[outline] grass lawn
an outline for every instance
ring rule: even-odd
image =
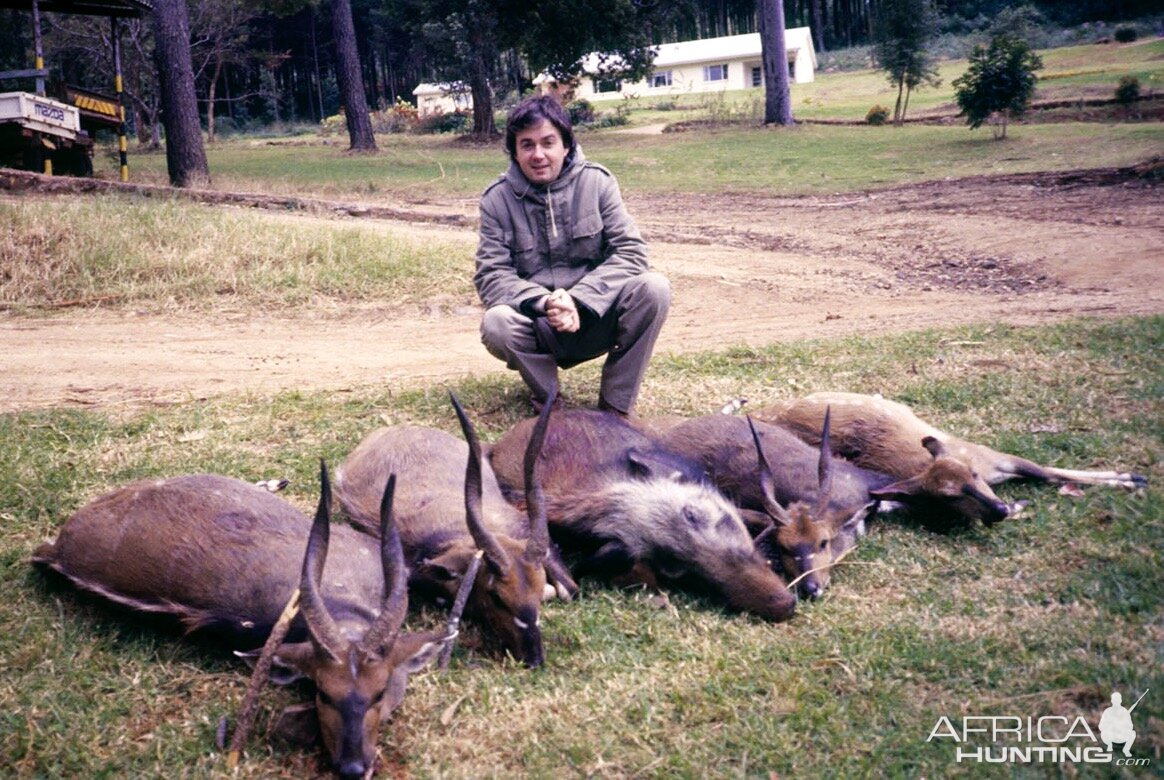
[[[1003,499],[1032,501],[1023,518],[939,534],[905,516],[886,516],[836,573],[827,595],[781,626],[766,624],[679,592],[661,609],[647,593],[586,582],[580,601],[548,606],[543,615],[548,667],[536,673],[459,649],[448,674],[421,674],[381,743],[392,770],[422,776],[537,776],[942,775],[958,770],[952,740],[926,741],[939,719],[976,715],[1084,718],[1093,728],[1112,690],[1129,702],[1150,687],[1134,718],[1140,733],[1133,755],[1158,761],[1164,742],[1164,677],[1159,654],[1164,638],[1164,509],[1160,490],[1164,380],[1158,348],[1164,341],[1164,318],[1037,328],[972,328],[667,357],[652,368],[644,412],[705,410],[709,404],[691,389],[729,380],[757,404],[785,396],[792,380],[803,392],[826,389],[881,390],[912,405],[922,417],[967,437],[1059,466],[1134,468],[1153,480],[1146,491],[1088,488],[1078,497],[1040,486],[1003,485]],[[374,425],[415,422],[456,430],[443,388],[223,398],[125,414],[65,409],[0,417],[0,509],[7,530],[0,545],[0,577],[11,596],[0,609],[0,757],[14,776],[226,776],[212,739],[218,717],[235,712],[245,687],[246,669],[212,645],[182,642],[156,626],[127,618],[46,580],[27,565],[28,553],[84,501],[131,479],[208,470],[248,478],[277,474],[291,477],[290,500],[307,511],[315,500],[314,470],[321,455],[334,464]],[[265,741],[262,729],[278,707],[305,699],[304,691],[269,691],[241,777],[299,777],[316,769],[317,756]],[[453,387],[491,440],[525,412],[492,378]],[[985,372],[972,359],[983,341],[1006,359]],[[597,378],[584,366],[567,375],[567,394]],[[1043,777],[1054,764],[1012,769]],[[429,626],[437,616],[421,612],[409,623]]]

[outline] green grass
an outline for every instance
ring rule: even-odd
[[[1054,123],[1013,128],[1005,142],[992,142],[989,131],[972,131],[961,125],[847,126],[801,125],[787,130],[732,126],[650,136],[592,133],[579,136],[587,157],[614,170],[628,198],[637,193],[707,193],[726,190],[764,194],[797,195],[841,192],[921,181],[937,177],[1131,165],[1160,153],[1164,135],[1158,123]],[[501,149],[474,147],[445,139],[394,137],[382,142],[388,150],[372,156],[353,156],[334,148],[239,148],[222,144],[209,149],[211,173],[218,188],[284,195],[298,193],[349,201],[425,203],[433,201],[451,204],[446,210],[475,217],[476,197],[506,166]],[[165,162],[158,156],[138,157],[133,178],[158,181]]]
[[[543,619],[548,667],[535,673],[460,648],[448,673],[419,675],[381,742],[390,775],[473,777],[552,776],[944,776],[978,769],[954,762],[951,743],[925,741],[938,718],[977,715],[1084,716],[1093,728],[1113,689],[1132,697],[1152,688],[1133,716],[1140,734],[1133,754],[1157,762],[1164,746],[1161,650],[1164,603],[1164,504],[1159,487],[1164,446],[1164,317],[1026,328],[994,326],[927,331],[889,338],[816,341],[658,358],[643,389],[642,413],[700,413],[719,407],[728,391],[761,403],[820,388],[880,392],[909,402],[922,417],[956,433],[1058,466],[1133,468],[1150,476],[1151,488],[1136,492],[1090,487],[1078,498],[1038,485],[1003,485],[1001,496],[1033,502],[1022,519],[940,535],[903,516],[884,518],[834,576],[831,590],[785,625],[769,625],[679,592],[661,609],[646,593],[586,583],[580,601],[547,606]],[[370,428],[386,423],[416,422],[456,430],[443,387],[367,389],[345,394],[287,393],[268,398],[230,396],[137,412],[51,410],[0,417],[0,521],[0,578],[9,597],[0,608],[0,766],[16,777],[225,777],[228,773],[211,740],[217,719],[237,709],[247,677],[245,667],[209,643],[186,642],[42,578],[27,565],[27,555],[82,503],[131,479],[208,470],[244,477],[290,476],[289,500],[307,511],[315,501],[314,469],[319,456],[336,463]],[[318,755],[267,741],[262,729],[278,707],[306,699],[303,690],[268,691],[241,777],[301,777],[318,771]],[[510,377],[454,385],[489,440],[525,414]],[[596,370],[587,365],[567,374],[566,393],[595,384]],[[1006,766],[995,774],[1045,777],[1057,768]],[[993,359],[986,370],[975,360],[987,351]]]
[[[839,127],[805,125],[788,130],[727,129],[696,133],[680,133],[662,143],[642,143],[638,147],[604,141],[587,148],[587,153],[617,171],[624,190],[662,194],[670,191],[762,193],[772,195],[824,194],[950,177],[1043,170],[1063,170],[1101,165],[1129,165],[1158,151],[1164,136],[1157,125],[1103,126],[1103,143],[1094,128],[1081,124],[1023,126],[1007,144],[993,144],[986,135],[958,128],[925,125]],[[1097,157],[1102,144],[1115,147]]]

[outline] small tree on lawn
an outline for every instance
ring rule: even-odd
[[[937,15],[932,0],[883,0],[876,14],[873,52],[878,68],[885,71],[891,84],[898,89],[893,119],[895,125],[901,125],[904,121],[911,91],[923,84],[936,87],[940,83],[935,65],[925,49],[927,43],[937,29]]]
[[[1006,35],[995,35],[987,47],[976,46],[970,57],[968,70],[953,82],[956,100],[971,129],[975,129],[989,120],[995,140],[1005,138],[1009,119],[1024,115],[1033,96],[1037,77],[1034,72],[1042,67],[1041,58],[1032,51],[1025,40]]]

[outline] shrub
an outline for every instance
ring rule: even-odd
[[[471,127],[472,119],[468,113],[460,111],[446,113],[438,111],[418,119],[415,126],[415,132],[425,134],[461,133],[465,132]]]
[[[341,110],[341,113],[325,117],[320,123],[319,132],[322,135],[331,135],[346,131],[346,120],[344,115]]]
[[[889,119],[889,109],[883,106],[877,104],[870,108],[865,117],[865,120],[868,124],[877,126],[882,125]]]
[[[1135,102],[1139,99],[1140,95],[1141,86],[1138,78],[1134,76],[1125,76],[1120,79],[1117,87],[1115,91],[1115,100],[1121,105],[1128,106]]]
[[[628,111],[624,110],[621,106],[612,112],[603,112],[586,125],[589,127],[596,129],[611,127],[624,126],[629,123]]]
[[[1134,27],[1126,26],[1121,26],[1116,29],[1114,33],[1114,38],[1117,42],[1124,43],[1134,42],[1137,38],[1137,32]]]
[[[703,95],[699,108],[706,114],[706,121],[716,124],[722,124],[758,121],[763,117],[764,103],[763,94],[757,95],[748,100],[728,100],[724,92],[716,92]]]
[[[397,98],[396,103],[384,110],[372,112],[372,121],[374,132],[389,133],[400,133],[407,132],[416,126],[418,119],[418,112],[415,106],[402,98]]]
[[[1027,41],[1005,35],[997,35],[991,39],[988,47],[976,46],[970,58],[968,70],[953,82],[957,102],[971,129],[975,129],[989,119],[995,139],[1005,138],[1009,118],[1021,116],[1027,108],[1033,95],[1037,78],[1034,72],[1042,67],[1042,59],[1031,50]]]
[[[596,116],[594,109],[591,103],[584,99],[578,99],[568,104],[567,109],[572,125],[586,124],[594,121]]]

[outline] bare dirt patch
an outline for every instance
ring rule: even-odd
[[[1086,316],[1113,317],[1164,313],[1164,216],[1157,161],[1137,168],[972,178],[828,197],[734,195],[645,197],[627,193],[628,204],[650,244],[653,264],[673,281],[674,303],[658,352],[685,352],[817,337],[900,332],[936,326],[977,323],[1039,324]],[[45,319],[0,314],[0,413],[54,406],[133,406],[170,403],[222,393],[339,390],[363,386],[414,386],[504,370],[478,343],[479,308],[474,300],[451,300],[409,312],[388,306],[302,313],[294,318],[247,311],[206,317],[144,315],[121,310],[73,309]],[[285,218],[372,218],[394,232],[474,239],[461,203],[426,204],[423,210],[362,208],[357,204],[335,204],[291,213]]]

